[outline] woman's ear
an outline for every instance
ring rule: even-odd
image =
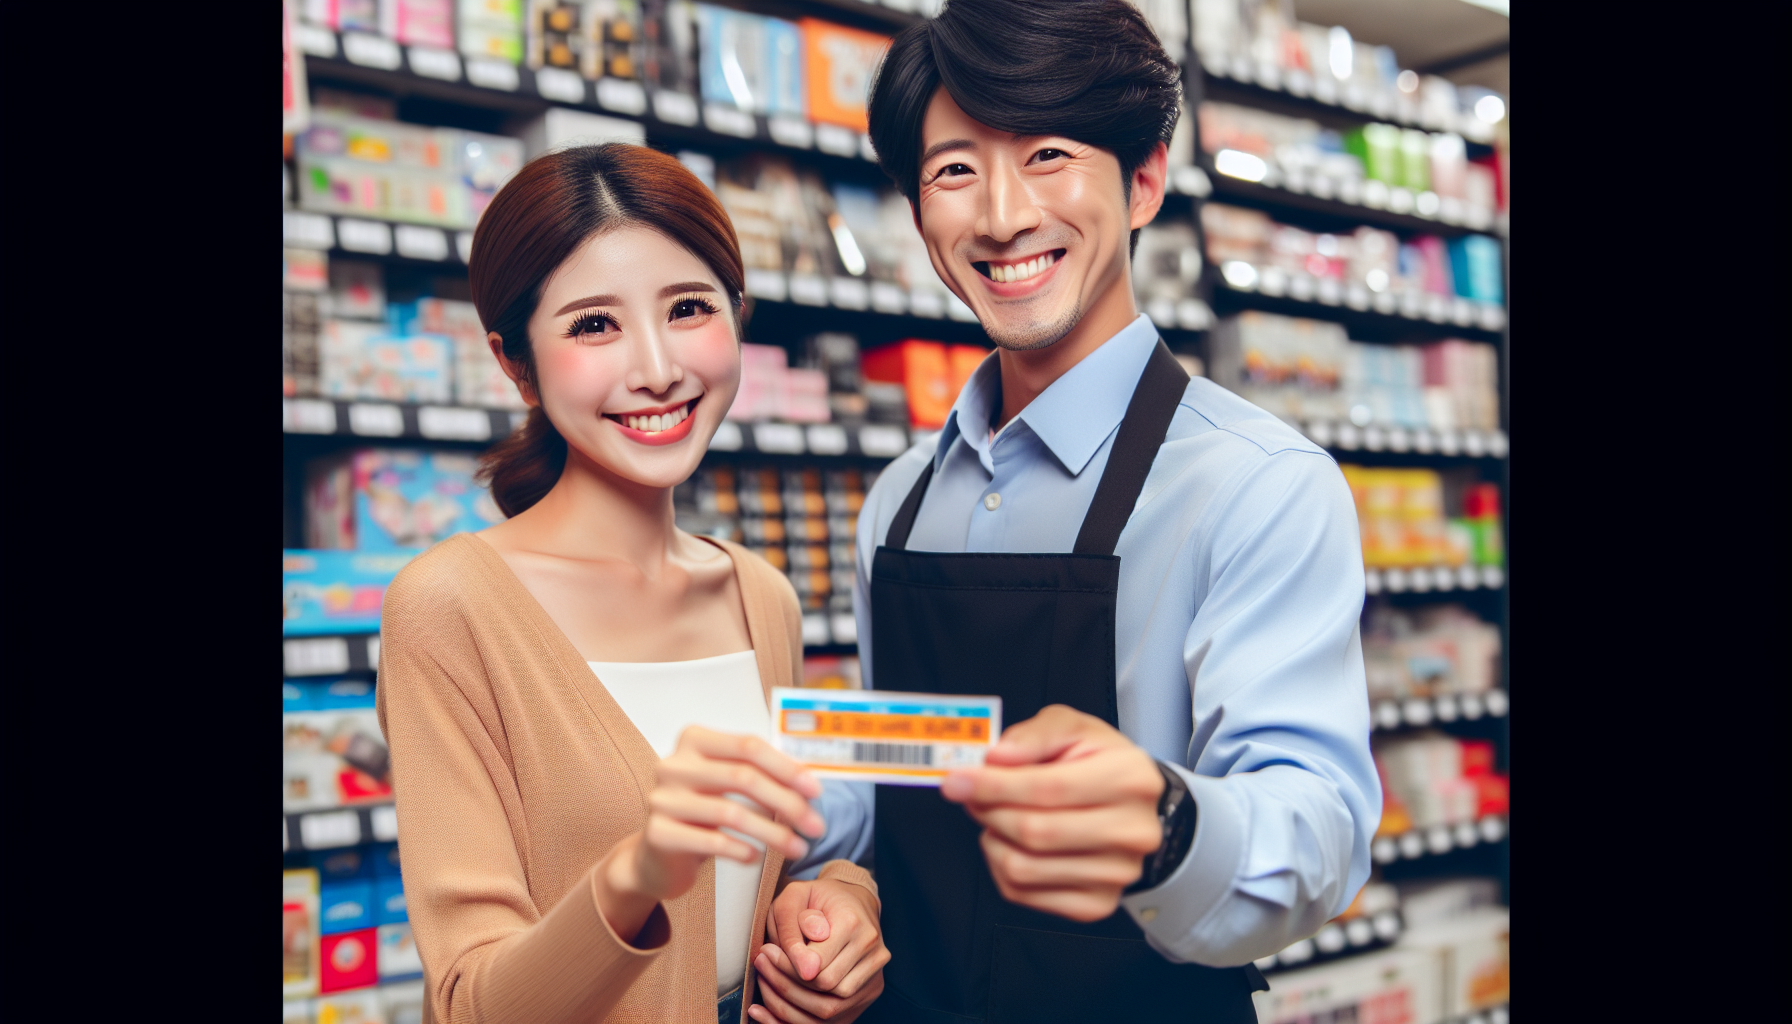
[[[539,405],[539,398],[523,367],[506,356],[503,351],[503,340],[497,332],[488,332],[488,345],[504,373],[515,385],[526,404],[532,407]]]

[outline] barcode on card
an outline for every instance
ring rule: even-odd
[[[859,763],[869,763],[931,766],[934,762],[933,747],[908,744],[854,742],[852,760]]]

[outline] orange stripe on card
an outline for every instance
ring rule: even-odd
[[[789,735],[906,740],[921,742],[987,742],[989,737],[989,720],[975,717],[946,717],[782,709],[781,731]]]

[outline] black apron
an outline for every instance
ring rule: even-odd
[[[884,993],[860,1020],[868,1022],[1171,1022],[1256,1023],[1250,992],[1268,986],[1254,966],[1224,969],[1172,963],[1150,947],[1124,908],[1100,922],[1083,924],[1008,903],[995,886],[978,843],[981,828],[961,807],[942,798],[937,789],[880,785],[876,793],[875,854],[885,940],[891,952]],[[931,461],[903,503],[875,556],[871,585],[874,682],[882,690],[1001,696],[1005,725],[1025,721],[1050,704],[1063,703],[1117,726],[1115,614],[1120,559],[1113,553],[1189,380],[1160,339],[1133,394],[1072,554],[907,552],[906,543],[934,469]]]

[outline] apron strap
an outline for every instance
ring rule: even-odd
[[[897,512],[888,531],[885,545],[896,550],[904,550],[920,506],[934,471],[934,460],[930,458]]]
[[[1111,555],[1132,512],[1190,378],[1160,337],[1141,375],[1121,424],[1096,492],[1081,527],[1073,551],[1078,554]]]

